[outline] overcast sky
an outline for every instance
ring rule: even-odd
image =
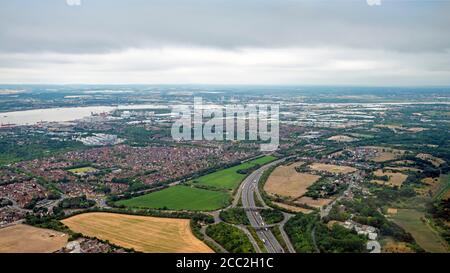
[[[390,85],[450,85],[450,0],[382,0],[380,6],[369,6],[365,0],[141,0],[81,0],[81,6],[69,6],[65,0],[0,0],[0,83],[169,83],[247,84]]]

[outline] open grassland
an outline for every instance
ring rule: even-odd
[[[374,183],[393,187],[400,187],[403,183],[408,177],[408,176],[402,173],[396,172],[392,172],[381,170],[376,170],[373,174],[378,177],[382,177],[386,176],[388,177],[388,181],[381,180],[379,179],[375,179],[370,182]]]
[[[66,225],[73,231],[81,233],[86,236],[107,240],[114,244],[127,248],[132,248],[140,252],[157,253],[209,253],[213,251],[210,248],[192,234],[189,219],[175,219],[107,213],[87,213],[71,217],[62,221]]]
[[[304,196],[294,202],[297,204],[302,205],[302,204],[307,205],[311,207],[319,209],[322,207],[326,206],[332,202],[334,200],[332,199],[322,199],[324,198],[314,199],[310,197]]]
[[[38,228],[26,225],[19,224],[0,229],[0,253],[51,253],[60,249],[66,245],[68,238],[66,234],[51,230]]]
[[[213,173],[205,175],[195,179],[194,182],[199,184],[218,188],[222,189],[233,190],[238,187],[243,180],[247,175],[238,173],[238,171],[248,169],[253,167],[256,165],[263,165],[275,160],[276,158],[272,156],[265,156],[241,164],[233,167],[217,171]]]
[[[97,171],[97,169],[90,167],[83,167],[79,168],[69,169],[68,171],[73,174],[78,175],[82,175],[90,173],[93,173]]]
[[[390,216],[393,220],[396,223],[412,235],[418,244],[425,250],[429,252],[438,253],[449,252],[448,247],[445,241],[436,233],[424,219],[424,214],[416,210],[410,209],[398,209],[396,214],[393,214]]]
[[[301,196],[306,193],[308,187],[320,179],[320,176],[306,173],[301,173],[297,172],[295,168],[303,163],[296,163],[286,166],[279,166],[272,172],[264,186],[264,189],[268,194],[273,195],[283,196],[291,198],[297,198]]]
[[[330,164],[316,163],[314,163],[309,166],[312,170],[321,171],[323,171],[336,174],[344,174],[351,173],[357,171],[357,169],[352,167],[346,166],[341,166]]]
[[[439,185],[434,196],[435,199],[442,199],[446,200],[450,198],[450,175],[441,175],[439,179]]]
[[[153,208],[160,209],[183,210],[206,211],[215,210],[227,206],[230,201],[230,194],[224,192],[208,190],[185,186],[179,185],[151,193],[126,200],[122,200],[115,203],[118,205],[123,205],[127,207]]]

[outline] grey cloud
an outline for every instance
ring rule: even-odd
[[[450,1],[384,1],[381,7],[369,7],[364,0],[335,0],[321,1],[307,0],[285,1],[255,0],[131,0],[124,1],[100,0],[82,0],[83,4],[78,7],[67,6],[64,0],[44,0],[36,1],[18,0],[12,1],[0,0],[0,52],[27,52],[40,51],[74,53],[97,53],[130,48],[142,48],[168,46],[200,46],[232,49],[244,47],[304,47],[325,46],[392,50],[397,51],[444,51],[450,48],[450,37],[448,27],[450,23]]]

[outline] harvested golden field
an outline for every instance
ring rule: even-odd
[[[331,173],[344,174],[351,173],[357,171],[357,169],[352,167],[346,166],[341,166],[329,164],[318,163],[314,163],[309,166],[312,170],[321,171],[325,171]]]
[[[379,177],[388,176],[388,181],[379,180],[379,179],[372,180],[373,183],[395,187],[394,186],[400,187],[407,178],[408,176],[402,173],[396,172],[391,172],[382,170],[378,170],[373,173],[374,175]]]
[[[150,253],[209,253],[213,251],[205,244],[193,235],[190,228],[190,221],[187,219],[176,219],[129,215],[109,213],[94,213],[87,213],[74,216],[61,221],[72,230],[87,236],[94,237],[104,240],[108,240],[112,243],[127,248],[132,248],[138,251]]]
[[[366,148],[376,150],[376,156],[374,156],[371,160],[375,162],[383,162],[393,160],[401,156],[405,153],[405,151],[391,148],[387,147],[373,146],[367,146],[363,148]]]
[[[294,202],[297,204],[303,204],[316,208],[320,208],[327,205],[333,201],[332,199],[318,199],[316,200],[310,197],[304,196]]]
[[[298,213],[299,212],[306,214],[308,214],[312,212],[313,210],[308,209],[299,207],[286,204],[278,202],[271,202],[275,205],[281,208],[289,210],[289,211]]]
[[[429,162],[433,164],[434,166],[438,167],[446,162],[443,159],[435,157],[429,154],[419,153],[416,157]]]
[[[387,170],[402,171],[420,172],[421,170],[417,168],[409,167],[387,167],[385,169]]]
[[[423,179],[420,181],[428,185],[435,185],[438,181],[439,183],[439,178],[435,178],[429,177]]]
[[[397,214],[398,210],[397,208],[388,208],[387,210],[387,214],[394,215],[392,214]]]
[[[38,228],[22,224],[18,224],[0,229],[0,253],[52,253],[64,247],[68,240],[68,235],[51,230]]]
[[[299,166],[304,163],[296,163],[286,166],[279,166],[272,172],[264,186],[264,190],[269,194],[293,198],[297,198],[303,195],[307,190],[307,188],[320,179],[320,176],[306,173],[300,173],[295,170],[295,167]]]
[[[341,135],[334,135],[336,136],[329,137],[327,140],[338,142],[352,142],[358,140],[357,138],[349,137],[351,136]]]

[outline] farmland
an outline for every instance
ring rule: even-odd
[[[269,194],[295,198],[302,196],[306,192],[308,187],[310,186],[318,180],[319,180],[320,176],[306,173],[301,173],[297,172],[295,168],[300,165],[300,163],[296,163],[288,166],[280,166],[275,169],[270,176],[268,180],[265,184],[264,189]]]
[[[95,237],[103,240],[107,240],[114,244],[127,248],[131,248],[141,252],[154,253],[208,253],[213,251],[194,236],[190,229],[189,219],[177,219],[127,215],[108,213],[87,213],[74,216],[63,221],[71,230],[81,233],[86,236]]]
[[[0,229],[0,253],[52,253],[64,247],[67,242],[68,236],[65,234],[51,230],[38,228],[20,224],[18,225],[11,226]]]
[[[408,232],[412,234],[417,243],[424,249],[429,252],[448,252],[448,247],[443,239],[430,227],[428,223],[424,222],[424,214],[416,210],[410,209],[398,209],[396,214],[391,215],[394,222],[403,228]]]
[[[396,159],[401,156],[406,152],[402,150],[393,149],[388,147],[368,146],[363,148],[373,149],[376,153],[376,154],[371,160],[375,162],[383,162],[392,160]]]
[[[378,179],[372,180],[372,184],[373,183],[395,187],[401,187],[403,183],[407,178],[408,176],[404,174],[397,172],[392,172],[380,170],[378,170],[373,173],[376,177],[387,177],[387,181],[385,181]]]
[[[314,163],[310,165],[310,167],[311,169],[317,171],[324,171],[326,172],[339,174],[343,173],[345,174],[355,172],[357,169],[347,166],[341,166],[329,164],[315,163]]]
[[[117,205],[122,205],[128,207],[154,208],[161,209],[182,210],[207,211],[216,210],[224,207],[228,205],[230,201],[231,195],[230,191],[236,188],[247,175],[237,172],[256,167],[277,159],[272,156],[265,156],[241,164],[233,167],[217,171],[213,173],[202,176],[192,181],[188,181],[188,185],[180,185],[174,186],[152,193],[126,200],[116,202]],[[211,189],[205,189],[195,186],[206,186]]]
[[[423,160],[427,161],[431,163],[436,167],[438,167],[446,162],[440,158],[435,157],[429,154],[428,154],[421,153],[417,155],[417,158],[419,158]]]
[[[231,190],[235,190],[242,181],[246,175],[238,172],[244,170],[249,169],[258,165],[263,165],[268,163],[276,159],[275,157],[271,156],[266,156],[253,160],[249,161],[233,167],[217,171],[213,173],[205,175],[197,179],[193,182],[203,185],[224,189]]]
[[[126,200],[116,202],[117,205],[123,205],[127,207],[131,207],[154,208],[161,209],[165,208],[175,210],[203,210],[205,211],[218,209],[227,205],[229,202],[230,195],[228,193],[208,190],[185,186],[178,185],[159,191]]]

